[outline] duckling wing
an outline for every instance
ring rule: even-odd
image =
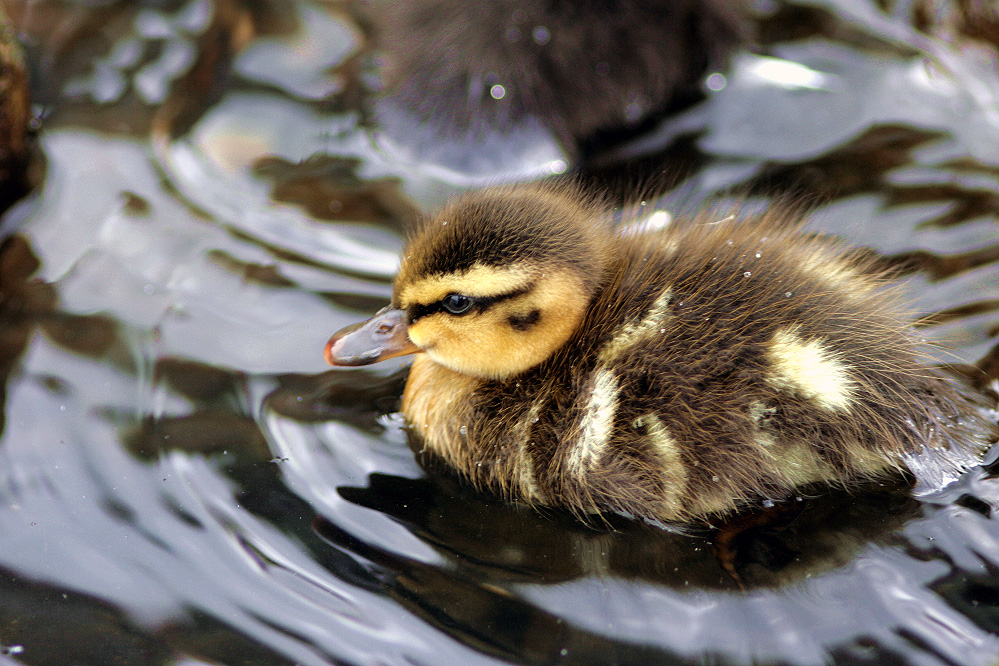
[[[973,421],[972,409],[944,383],[919,366],[915,344],[876,273],[830,242],[764,226],[739,230],[715,229],[638,246],[638,251],[625,250],[623,263],[595,304],[578,353],[592,359],[576,382],[580,388],[575,410],[577,420],[563,453],[566,484],[582,497],[633,513],[672,517],[724,512],[751,497],[783,497],[812,483],[847,483],[903,470],[918,452],[928,449],[939,452],[935,469],[959,471],[975,460],[981,443],[960,420]],[[951,441],[941,440],[936,423],[948,423]]]

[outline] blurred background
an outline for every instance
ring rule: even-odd
[[[551,16],[511,0],[481,3],[260,0],[3,0],[8,19],[0,46],[0,236],[0,665],[165,664],[435,665],[440,664],[840,664],[995,665],[999,658],[999,482],[983,467],[917,500],[903,489],[873,486],[806,499],[783,521],[742,531],[731,548],[745,591],[721,568],[707,529],[680,535],[614,518],[599,527],[509,506],[423,474],[408,447],[398,407],[405,361],[368,370],[327,371],[321,353],[329,334],[386,304],[406,224],[467,187],[569,173],[615,196],[675,215],[709,202],[794,197],[814,206],[808,226],[870,248],[904,271],[915,327],[940,349],[931,360],[994,408],[999,392],[999,10],[991,0],[760,0],[746,4],[674,1],[691,11],[658,25],[628,8],[642,2],[550,4]],[[572,36],[592,30],[612,46],[551,71]],[[520,95],[559,76],[574,78],[572,93]],[[407,7],[468,6],[456,14],[407,14]],[[616,89],[633,56],[647,76]],[[647,84],[681,60],[664,90]]]

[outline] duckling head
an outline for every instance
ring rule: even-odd
[[[422,352],[435,362],[461,374],[492,379],[510,377],[536,366],[556,352],[575,333],[602,279],[605,263],[604,253],[610,233],[600,206],[570,186],[501,188],[465,195],[443,209],[438,215],[421,225],[406,245],[391,304],[366,322],[340,330],[327,344],[326,359],[333,366],[364,365],[400,355]]]

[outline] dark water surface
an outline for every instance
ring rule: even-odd
[[[372,77],[363,34],[336,3],[220,0],[101,2],[6,1],[28,44],[43,121],[39,136],[46,174],[34,196],[6,214],[0,265],[0,365],[6,388],[0,466],[0,664],[674,664],[701,663],[991,665],[999,660],[999,484],[984,468],[917,500],[903,489],[875,486],[798,501],[782,518],[737,533],[730,549],[745,590],[722,567],[713,533],[674,534],[619,519],[597,527],[503,505],[420,472],[394,409],[403,366],[328,373],[321,352],[328,335],[386,303],[406,220],[489,174],[532,176],[565,168],[559,149],[530,128],[482,147],[442,146],[424,135],[372,135],[364,108]],[[882,10],[866,0],[805,0],[768,5],[761,49],[741,55],[704,104],[597,162],[588,177],[607,184],[666,168],[676,186],[662,204],[678,209],[736,189],[758,199],[779,190],[820,202],[809,224],[875,249],[904,267],[920,331],[946,348],[937,358],[993,405],[999,388],[999,69],[995,45],[964,40],[946,22],[913,24],[910,1]]]

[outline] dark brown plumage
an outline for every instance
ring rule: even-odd
[[[422,227],[406,248],[392,303],[410,351],[418,351],[404,395],[403,410],[427,452],[477,484],[527,502],[565,507],[580,513],[609,510],[666,522],[724,514],[755,498],[783,498],[812,483],[844,484],[905,470],[904,457],[927,449],[941,451],[958,466],[972,464],[987,442],[990,428],[949,384],[919,365],[919,347],[909,334],[887,277],[868,256],[831,239],[801,234],[787,215],[771,214],[743,220],[706,213],[668,223],[665,228],[615,227],[599,205],[570,186],[529,185],[467,194]],[[358,342],[356,335],[333,338],[327,357],[334,363],[351,361],[343,349]]]
[[[700,81],[712,67],[720,67],[749,31],[739,2],[720,0],[493,0],[472,3],[453,0],[407,0],[403,2],[370,2],[369,14],[376,27],[375,38],[388,63],[389,101],[434,124],[443,135],[479,134],[486,127],[508,127],[531,115],[550,128],[570,152],[602,132],[619,132],[688,105],[698,97]]]

